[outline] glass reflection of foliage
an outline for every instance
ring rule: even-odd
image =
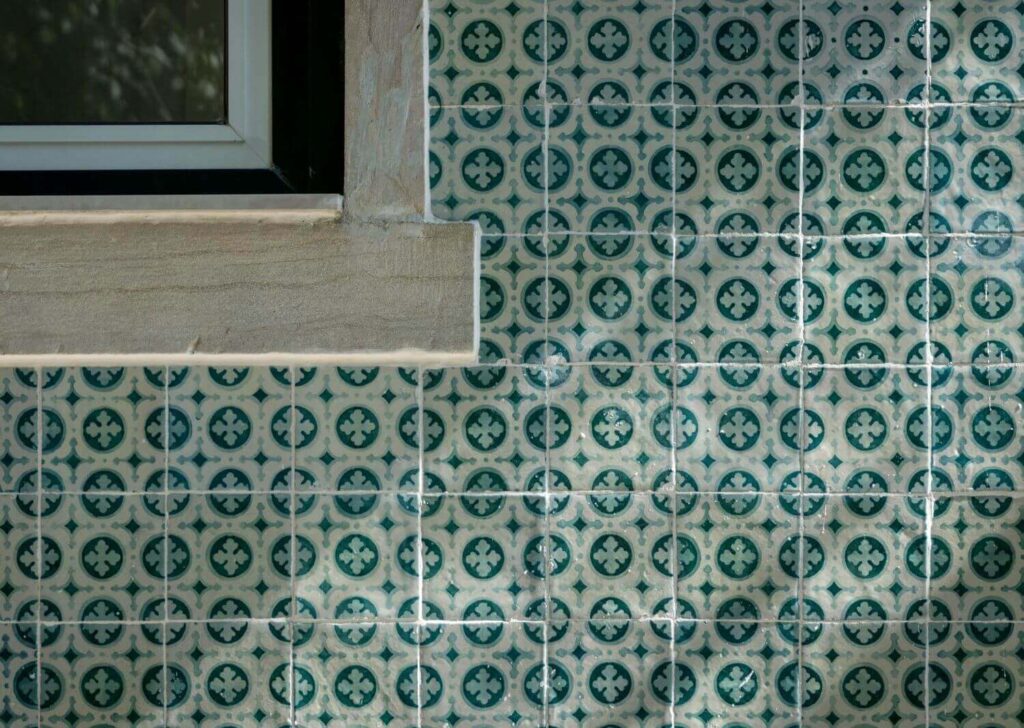
[[[222,122],[226,117],[226,1],[217,0],[21,0],[3,3],[3,19],[0,23],[0,123],[27,124]]]

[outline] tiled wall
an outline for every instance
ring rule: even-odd
[[[1024,696],[1022,533],[1024,346],[1024,186],[1024,4],[1009,2],[797,0],[442,0],[431,3],[431,183],[438,217],[479,220],[484,228],[482,365],[459,370],[213,369],[21,370],[0,372],[0,725],[652,727],[677,726],[1017,726]]]

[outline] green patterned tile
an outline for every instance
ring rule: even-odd
[[[545,450],[532,434],[545,403],[545,383],[540,369],[511,367],[476,367],[438,371],[438,384],[425,393],[425,413],[441,425],[444,433],[430,451],[424,453],[424,492],[429,494],[442,493],[522,493],[544,489]]]
[[[1018,194],[1013,191],[1019,187],[1021,174],[1020,168],[1024,154],[1021,141],[1021,111],[1009,105],[986,104],[979,106],[943,108],[935,112],[929,131],[930,146],[931,208],[938,230],[973,233],[981,237],[977,243],[983,250],[994,251],[1012,232],[1021,230],[1024,219]]]
[[[25,487],[34,489],[34,472],[37,466],[38,454],[34,444],[35,412],[38,403],[33,371],[22,369],[1,369],[0,374],[0,458],[0,491],[7,493],[15,492]],[[32,485],[24,486],[31,479]]]
[[[289,724],[293,689],[296,707],[312,699],[312,690],[305,663],[292,661],[289,629],[286,624],[224,620],[217,622],[187,625],[177,641],[167,647],[166,670],[161,665],[143,674],[142,693],[146,700],[166,707],[168,725],[210,722],[214,724],[243,724],[273,728]],[[160,687],[163,693],[150,694]]]
[[[1023,504],[1020,499],[989,494],[962,498],[941,499],[936,502],[936,515],[933,538],[936,553],[945,554],[949,563],[947,569],[933,578],[932,599],[941,608],[933,610],[944,620],[969,621],[1016,621],[1024,606],[1024,600],[1018,590],[1020,579],[1020,562],[1024,540],[1020,528]]]
[[[675,440],[676,488],[687,492],[750,494],[780,492],[792,488],[800,470],[800,386],[799,369],[742,364],[726,367],[679,367],[674,416],[656,417],[657,438],[667,444]]]
[[[792,104],[798,95],[799,73],[799,49],[801,45],[800,12],[797,0],[778,0],[768,3],[738,3],[727,0],[676,0],[676,26],[675,79],[689,90],[685,97],[698,105],[737,106],[766,106]]]
[[[1000,366],[1015,364],[1024,349],[1024,315],[1018,298],[1024,281],[1024,238],[1005,235],[970,237],[950,237],[948,247],[937,246],[931,261],[931,339],[957,354],[951,359],[957,363]]]
[[[683,725],[712,725],[789,726],[797,724],[796,687],[797,648],[788,640],[789,625],[775,622],[750,623],[738,620],[724,623],[677,623],[676,628],[676,720]]]
[[[805,391],[804,432],[806,438],[803,459],[807,472],[828,492],[865,497],[866,514],[870,515],[872,496],[909,492],[918,473],[929,466],[929,447],[940,443],[944,437],[942,428],[935,426],[938,415],[928,407],[927,370],[874,367],[866,361],[864,366],[855,368],[812,370],[808,373],[816,379]]]
[[[683,107],[677,108],[677,127],[674,159],[663,164],[661,155],[654,170],[666,168],[668,181],[676,193],[675,209],[686,220],[678,228],[687,231],[692,227],[700,234],[789,234],[797,232],[796,217],[799,206],[800,176],[800,117],[788,108],[726,107]],[[817,171],[814,156],[806,154],[804,174],[809,189]]]
[[[2,586],[0,590],[0,620],[36,621],[38,611],[38,581],[41,571],[40,567],[45,567],[40,550],[40,540],[38,512],[36,495],[24,495],[2,494],[0,498],[0,538],[1,552],[7,556],[0,567]]]
[[[371,726],[386,723],[407,728],[416,724],[418,695],[420,681],[417,671],[417,645],[421,642],[438,642],[444,630],[423,628],[430,637],[417,639],[419,627],[383,623],[377,624],[337,622],[318,624],[308,630],[306,639],[297,641],[294,651],[296,668],[303,676],[303,683],[315,687],[303,706],[296,711],[296,723],[339,728]],[[427,686],[438,673],[426,669],[428,665],[436,665],[436,661],[424,662],[423,685]],[[424,690],[420,695],[429,696],[430,690]]]
[[[991,622],[983,624],[971,624],[954,627],[948,639],[934,649],[929,660],[932,714],[936,717],[939,725],[966,725],[975,726],[1012,724],[1019,719],[1019,703],[1016,697],[1022,668],[1021,659],[1021,628],[1019,624],[1003,622]]]
[[[870,621],[912,619],[918,613],[921,600],[927,599],[926,576],[927,540],[925,516],[906,498],[893,496],[865,497],[845,496],[839,497],[809,497],[803,521],[803,550],[799,556],[804,575],[801,586],[805,596],[804,611],[808,618],[834,621],[864,618]],[[931,571],[933,579],[949,568],[948,554],[939,543],[932,541]]]
[[[672,681],[685,685],[687,675],[675,673],[672,644],[662,636],[668,626],[649,622],[606,620],[584,620],[569,622],[553,622],[549,636],[548,695],[550,725],[578,728],[599,721],[607,721],[612,725],[620,724],[660,728],[669,722],[673,692]]]
[[[539,86],[544,78],[545,62],[566,52],[565,39],[545,23],[545,3],[541,0],[522,0],[516,4],[502,0],[453,0],[445,3],[431,3],[429,36],[430,83],[433,103],[446,106],[469,105],[516,105],[538,97]]]
[[[838,0],[830,3],[804,2],[803,77],[809,99],[819,99],[828,104],[842,103],[865,104],[897,104],[920,98],[925,84],[928,53],[925,28],[928,3],[923,0],[911,0],[905,3],[868,3],[856,0]],[[942,51],[935,48],[946,38],[932,26],[933,57]]]
[[[129,724],[143,726],[165,726],[164,707],[163,652],[161,646],[147,634],[153,630],[162,630],[162,625],[118,625],[105,628],[86,625],[61,624],[47,627],[48,636],[41,650],[41,683],[39,710],[40,725],[68,724],[67,716],[79,716],[76,720],[90,716],[115,724]]]
[[[947,99],[956,102],[988,103],[1020,100],[1024,88],[1018,70],[1024,60],[1022,41],[1024,30],[1024,10],[1018,3],[1004,0],[982,4],[959,2],[955,0],[931,0],[933,77],[938,94],[933,94],[934,100]]]
[[[529,619],[535,621],[546,619],[549,588],[545,583],[549,575],[563,572],[569,567],[570,545],[563,536],[547,532],[543,497],[479,494],[446,495],[424,501],[422,550],[419,555],[423,571],[423,614],[426,619],[463,621]],[[401,612],[406,617],[417,617],[416,604]]]
[[[925,722],[926,711],[922,703],[924,684],[921,673],[925,664],[925,648],[909,638],[904,625],[867,620],[809,625],[808,632],[814,635],[803,647],[804,685],[805,699],[801,717],[804,724],[811,725],[845,722],[855,725],[878,725],[883,723],[900,726],[932,725]]]
[[[421,645],[420,658],[422,673],[419,701],[422,705],[423,724],[452,725],[469,720],[480,725],[538,727],[543,725],[544,703],[543,691],[538,689],[545,662],[543,644],[531,638],[529,625],[508,623],[501,625],[447,625],[437,629],[437,637]],[[400,676],[396,689],[403,690]]]
[[[925,206],[924,159],[925,130],[920,116],[900,109],[867,104],[822,109],[807,116],[804,138],[805,231],[830,235],[870,235],[880,232],[895,234],[921,232]],[[931,169],[933,179],[940,171],[934,164]]]
[[[667,479],[671,465],[667,437],[660,435],[667,424],[672,401],[671,379],[665,376],[666,372],[647,366],[615,366],[570,367],[564,380],[550,390],[548,411],[549,461],[552,472],[551,489],[560,491],[626,493],[658,490]],[[544,416],[543,412],[535,410],[531,414],[538,418]]]
[[[35,678],[39,657],[37,646],[39,642],[35,621],[29,625],[11,624],[6,623],[0,624],[0,672],[4,680],[0,684],[0,717],[6,725],[19,727],[37,725],[39,721],[38,707],[41,697],[38,692],[38,682]]]

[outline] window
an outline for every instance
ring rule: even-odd
[[[260,0],[52,0],[44,3],[11,3],[0,31],[0,88],[0,194],[134,194],[340,192],[342,159],[343,3],[318,0],[285,3]]]

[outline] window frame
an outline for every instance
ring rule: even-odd
[[[133,165],[127,169],[57,169],[13,170],[0,166],[0,198],[130,196],[146,195],[163,198],[159,206],[166,206],[168,196],[339,194],[343,193],[345,149],[346,25],[346,3],[339,0],[228,0],[234,4],[252,2],[250,17],[263,17],[263,6],[269,10],[269,74],[264,74],[270,96],[269,121],[260,121],[268,127],[270,150],[258,166],[246,168],[200,167],[147,169]],[[182,142],[165,142],[164,146],[180,151]],[[360,39],[352,41],[359,48]]]
[[[272,146],[272,107],[271,0],[227,0],[226,66],[227,96],[227,118],[224,124],[105,124],[79,125],[0,125],[0,169],[11,172],[244,169],[266,169],[271,166]]]

